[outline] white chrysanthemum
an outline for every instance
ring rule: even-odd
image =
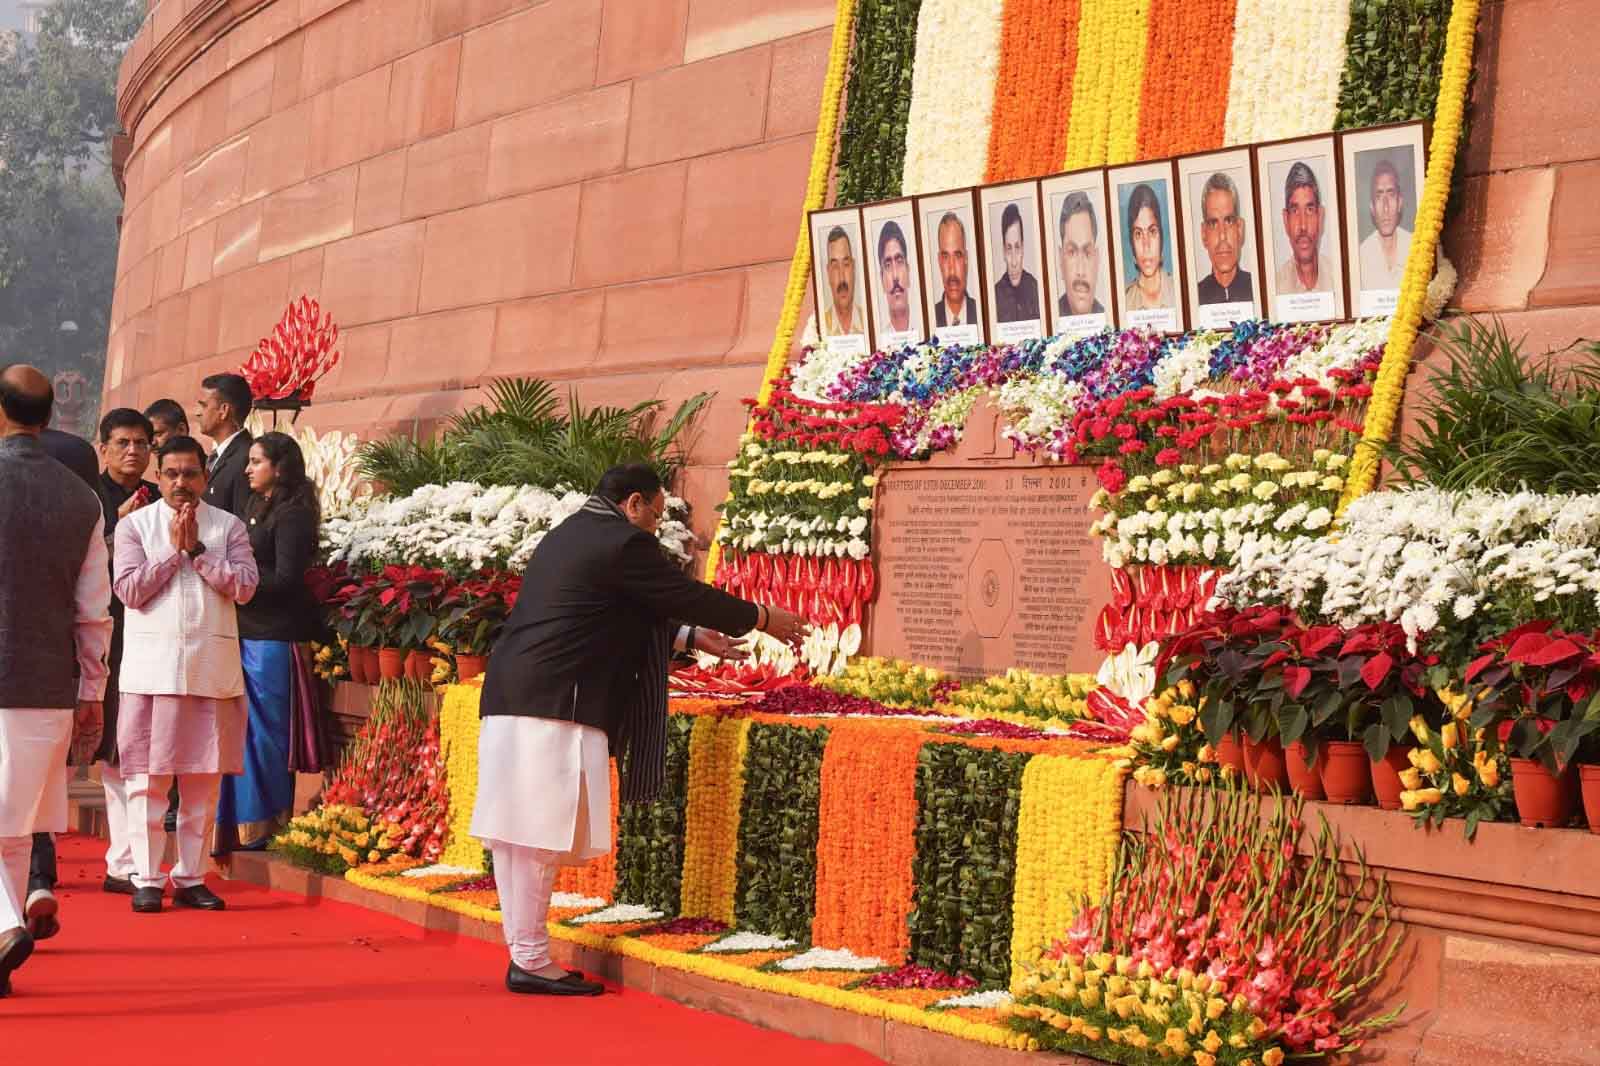
[[[861,971],[881,969],[888,965],[880,958],[858,956],[846,949],[814,948],[805,952],[777,962],[776,968],[788,971],[827,970],[842,970]]]
[[[643,905],[635,904],[615,904],[609,907],[570,919],[572,924],[609,923],[620,923],[650,921],[664,917],[663,912]]]
[[[733,933],[702,948],[702,953],[723,953],[785,950],[796,945],[796,940],[761,933],[741,931]]]

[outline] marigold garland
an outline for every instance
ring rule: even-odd
[[[1065,154],[1076,63],[1080,0],[1007,0],[1003,15],[1000,65],[996,84],[985,180],[995,182],[1026,178],[1054,171]]]
[[[824,751],[817,851],[816,911],[812,927],[812,942],[819,947],[845,948],[858,955],[876,957],[898,965],[910,946],[906,918],[913,899],[912,866],[916,851],[915,831],[917,818],[916,777],[918,754],[927,737],[903,730],[887,732],[874,722],[844,722],[834,728]]]
[[[1450,20],[1422,201],[1418,210],[1396,311],[1393,317],[1386,348],[1369,403],[1363,434],[1348,473],[1339,512],[1375,486],[1380,455],[1394,432],[1423,313],[1450,190],[1471,73],[1479,0],[1455,0]]]
[[[821,104],[797,239],[783,303],[758,394],[759,403],[765,404],[770,397],[772,386],[784,370],[808,290],[811,266],[807,213],[825,205],[833,165],[839,114],[843,99],[857,0],[837,0],[828,63],[821,95]],[[719,540],[714,536],[709,547],[704,580],[712,581],[720,558]]]
[[[470,825],[475,804],[478,774],[479,707],[482,689],[476,686],[453,685],[446,687],[439,715],[439,726],[443,759],[450,788],[450,800],[447,817],[448,837],[439,861],[444,864],[480,871],[484,869],[483,845],[470,835]]]
[[[1023,968],[1036,960],[1043,948],[1069,926],[1085,898],[1096,901],[1104,894],[1117,857],[1121,829],[1122,783],[1125,771],[1110,761],[1069,756],[1039,755],[1032,759],[1023,773],[1012,912],[1012,991],[1017,992]]]
[[[1138,158],[1158,158],[1214,148],[1222,143],[1232,65],[1224,58],[1232,55],[1236,0],[1151,0],[1145,74],[1139,117]]]
[[[1118,0],[1115,22],[1115,35],[1110,70],[1117,79],[1110,93],[1111,110],[1108,117],[1105,162],[1112,165],[1129,162],[1137,158],[1141,95],[1138,89],[1144,81],[1151,0]]]
[[[707,716],[696,718],[690,740],[681,911],[684,916],[708,918],[733,923],[740,813],[745,781],[744,766],[751,723],[748,718]]]
[[[1127,0],[1081,0],[1078,28],[1076,62],[1072,85],[1066,154],[1062,169],[1073,170],[1103,165],[1106,159],[1106,144],[1112,93],[1118,81],[1112,65],[1117,39],[1117,16]]]

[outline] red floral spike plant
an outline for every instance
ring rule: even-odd
[[[304,295],[290,305],[271,334],[260,341],[256,349],[239,369],[239,374],[245,378],[256,401],[297,397],[304,402],[310,402],[317,382],[338,364],[340,357],[338,347],[339,331],[330,314],[325,315],[317,302]]]

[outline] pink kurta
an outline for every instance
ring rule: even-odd
[[[123,691],[119,699],[118,744],[122,774],[214,773],[233,774],[242,772],[247,719],[247,698],[243,695],[223,699],[186,695],[150,695]],[[191,567],[206,584],[231,601],[248,600],[256,583],[256,568],[243,524],[235,524],[222,554],[208,551],[192,560],[175,550],[155,559],[147,558],[137,538],[119,538],[114,589],[119,599],[130,608],[146,603],[178,574],[180,568]],[[129,644],[124,650],[124,663],[134,656],[170,654],[169,649]]]

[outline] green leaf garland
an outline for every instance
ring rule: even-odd
[[[685,819],[690,736],[694,721],[693,716],[673,714],[668,717],[665,779],[657,799],[649,804],[622,804],[619,811],[616,902],[644,905],[671,915],[679,914],[686,823]]]
[[[900,195],[908,116],[910,108],[918,19],[923,0],[860,0],[846,98],[846,107],[837,160],[837,205],[849,205],[893,198]]]
[[[756,723],[750,727],[745,768],[746,775],[738,843],[738,875],[735,909],[737,927],[810,943],[812,921],[815,911],[816,857],[819,820],[821,766],[829,730]]]
[[[1351,0],[1349,29],[1346,40],[1346,62],[1341,78],[1336,129],[1353,129],[1383,124],[1432,118],[1438,95],[1451,5],[1450,0]]]

